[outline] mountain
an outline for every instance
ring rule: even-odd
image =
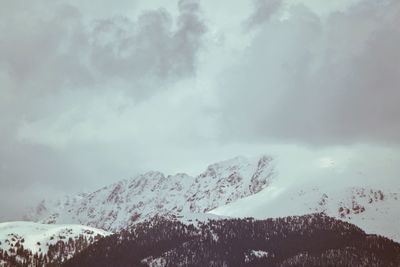
[[[391,161],[385,160],[371,162],[349,163],[342,159],[342,164],[326,158],[316,160],[305,158],[296,158],[288,162],[266,156],[255,158],[238,157],[210,165],[205,171],[194,177],[185,174],[165,175],[159,172],[151,172],[104,187],[92,193],[69,196],[57,201],[44,201],[37,206],[29,216],[30,220],[46,223],[72,223],[86,225],[114,232],[158,215],[180,218],[184,222],[202,221],[219,217],[254,217],[260,219],[283,217],[321,212],[341,220],[354,223],[368,233],[382,235],[400,242],[400,231],[397,223],[400,219],[400,183],[397,175],[399,171]]]
[[[263,220],[241,219],[212,220],[197,226],[183,224],[179,221],[175,221],[157,217],[143,223],[139,223],[129,229],[102,239],[87,248],[65,263],[64,267],[77,266],[95,267],[108,266],[166,266],[208,266],[245,267],[256,266],[285,267],[302,266],[315,267],[319,266],[366,267],[391,267],[400,266],[400,244],[394,242],[382,237],[365,234],[361,229],[351,224],[320,214],[302,216],[293,216],[284,218]]]
[[[0,223],[0,266],[42,266],[37,262],[42,261],[47,263],[56,265],[70,258],[75,254],[102,237],[112,234],[102,230],[90,227],[78,225],[51,225],[20,221],[22,222],[12,222]]]
[[[267,156],[257,158],[251,159],[240,157],[210,165],[206,170],[197,176],[193,177],[186,174],[166,175],[159,172],[151,172],[104,187],[92,193],[69,196],[57,201],[43,201],[27,216],[27,220],[38,221],[44,223],[73,223],[86,225],[114,232],[157,215],[166,215],[183,217],[190,221],[192,218],[205,217],[216,217],[205,213],[218,207],[259,192],[269,186],[276,174],[272,158]]]
[[[368,233],[383,235],[399,242],[400,240],[400,230],[397,223],[400,221],[400,189],[392,188],[379,189],[367,186],[361,187],[349,186],[338,181],[338,184],[316,184],[312,185],[294,184],[283,187],[278,185],[271,184],[271,186],[259,193],[244,199],[239,200],[233,203],[219,207],[211,212],[216,215],[237,217],[274,218],[293,215],[300,215],[320,212],[344,221],[354,223]]]

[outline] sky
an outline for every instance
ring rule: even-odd
[[[332,160],[362,169],[376,164],[376,172],[384,176],[388,172],[398,180],[400,161],[400,89],[400,2],[396,0],[240,0],[236,1],[190,0],[169,1],[153,0],[39,0],[35,1],[0,0],[0,221],[18,219],[28,206],[42,198],[57,197],[64,194],[93,190],[108,184],[152,169],[167,173],[186,172],[195,176],[211,163],[240,155],[271,154],[289,166],[300,165],[303,158],[318,159],[322,167]]]

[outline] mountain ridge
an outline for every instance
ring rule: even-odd
[[[269,155],[255,158],[238,157],[209,165],[206,170],[194,177],[183,173],[168,175],[154,171],[104,187],[91,193],[68,196],[55,203],[41,202],[30,216],[31,220],[47,223],[77,223],[115,232],[157,215],[163,215],[171,218],[175,217],[187,222],[201,221],[223,217],[254,217],[260,219],[273,218],[322,212],[338,219],[356,224],[368,233],[382,235],[400,242],[400,231],[394,221],[400,221],[400,189],[393,185],[389,188],[372,186],[362,180],[367,172],[361,176],[358,167],[347,171],[335,164],[323,165],[317,170],[312,163],[305,173],[293,171],[288,173],[284,171],[276,160]],[[373,177],[379,172],[373,171],[369,178]]]
[[[221,206],[261,191],[269,185],[276,175],[274,163],[272,157],[265,156],[252,159],[239,157],[209,165],[205,171],[194,177],[183,173],[167,176],[160,172],[153,171],[128,179],[123,180],[90,193],[67,196],[60,200],[53,202],[42,201],[26,218],[30,220],[46,223],[74,223],[86,225],[110,231],[117,231],[156,215],[172,215],[190,217],[194,214],[202,214]],[[205,217],[216,217],[210,214]]]

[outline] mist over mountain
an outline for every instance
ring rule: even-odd
[[[2,228],[4,239],[0,250],[5,267],[17,264],[32,266],[51,266],[64,263],[68,266],[173,266],[179,265],[196,266],[261,266],[266,263],[272,266],[338,266],[386,266],[398,266],[397,252],[400,233],[397,223],[400,218],[400,187],[383,187],[379,189],[361,180],[354,186],[354,169],[338,171],[333,160],[324,159],[319,167],[311,165],[301,174],[311,176],[297,181],[286,177],[278,160],[265,156],[247,158],[242,156],[212,164],[197,176],[190,176],[186,174],[166,175],[160,172],[153,171],[103,187],[93,192],[65,196],[59,199],[43,200],[31,209],[25,218],[41,224],[11,222]],[[294,235],[289,238],[287,232],[281,232],[266,243],[264,237],[286,228]],[[355,232],[344,239],[341,228],[350,228]],[[244,242],[243,235],[249,235],[246,230],[259,237]],[[221,238],[216,235],[214,226],[225,235]],[[73,233],[86,227],[95,227],[78,234]],[[40,240],[37,236],[42,231],[48,231]],[[322,174],[324,179],[314,180]],[[210,255],[200,261],[203,254]],[[251,217],[266,221],[254,221]],[[131,255],[128,250],[138,252]],[[320,242],[325,244],[321,249]],[[230,250],[228,254],[221,253]]]
[[[400,212],[400,1],[396,0],[234,0],[114,0],[34,0],[0,0],[0,266],[14,267],[93,266],[224,266],[350,266],[399,266]]]

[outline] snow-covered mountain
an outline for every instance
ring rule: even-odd
[[[320,212],[339,219],[350,222],[358,226],[368,233],[373,234],[379,234],[400,242],[400,230],[398,223],[400,220],[400,197],[399,190],[385,190],[363,187],[308,187],[286,189],[282,189],[272,186],[258,194],[218,208],[212,211],[212,214],[228,216],[264,218],[273,218],[282,217],[290,215],[298,215],[309,214],[315,212]]]
[[[5,261],[5,252],[8,258],[15,256],[15,260],[21,263],[24,262],[26,263],[33,260],[33,255],[46,255],[51,247],[56,247],[62,243],[66,246],[70,245],[70,250],[62,250],[68,254],[64,255],[56,255],[57,258],[61,258],[61,261],[71,258],[78,250],[84,248],[84,243],[77,246],[71,244],[79,239],[79,238],[84,239],[87,245],[92,243],[100,238],[112,234],[103,230],[81,225],[53,225],[19,221],[17,222],[10,222],[0,223],[0,267],[6,264],[10,264],[11,260]],[[49,262],[56,259],[50,256]]]
[[[358,165],[344,161],[338,162],[332,159],[317,159],[299,158],[294,162],[282,162],[267,156],[256,158],[240,157],[210,165],[204,172],[195,177],[184,174],[179,174],[166,176],[159,172],[150,172],[103,188],[91,193],[69,196],[56,202],[44,201],[35,208],[30,216],[31,220],[47,223],[77,223],[112,231],[116,231],[159,214],[175,217],[188,221],[206,219],[213,216],[252,217],[261,219],[301,215],[320,212],[336,218],[356,224],[368,233],[382,235],[400,242],[400,230],[397,224],[400,219],[400,184],[395,177],[399,171],[393,167],[393,162],[388,161],[374,162],[370,164],[363,162]]]
[[[299,166],[290,168],[291,163],[285,164],[285,169],[278,163],[276,168],[279,174],[271,183],[269,187],[254,195],[217,208],[212,211],[212,214],[238,217],[273,218],[321,212],[338,219],[350,222],[357,225],[369,234],[377,234],[385,236],[400,242],[400,229],[397,222],[400,222],[400,182],[397,175],[400,171],[394,162],[388,161],[361,162],[357,164],[343,160],[339,163],[333,159],[328,160],[325,158],[316,160],[299,160]]]
[[[43,201],[34,209],[27,219],[44,223],[73,223],[86,225],[110,231],[116,231],[135,223],[152,217],[158,214],[183,217],[189,220],[194,217],[212,217],[212,214],[205,215],[206,212],[239,199],[255,194],[268,187],[276,174],[272,158],[267,156],[255,158],[238,157],[211,165],[202,173],[195,177],[184,174],[168,175],[158,172],[151,172],[104,187],[92,193],[69,196],[57,201]]]

